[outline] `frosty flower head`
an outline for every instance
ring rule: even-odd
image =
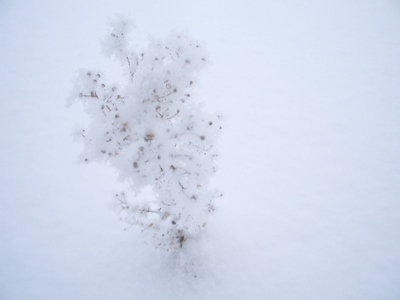
[[[84,144],[84,150],[81,155],[87,161],[107,162],[118,171],[120,180],[127,182],[131,195],[127,192],[117,194],[114,199],[118,204],[121,218],[130,225],[138,225],[156,247],[171,252],[179,250],[189,238],[194,238],[204,228],[209,214],[214,213],[214,201],[222,195],[208,186],[210,178],[215,171],[215,160],[217,156],[217,143],[220,132],[220,116],[206,112],[198,101],[194,93],[199,74],[206,64],[207,53],[203,44],[189,38],[184,34],[173,33],[164,39],[150,39],[147,49],[139,51],[130,48],[128,37],[133,27],[133,23],[125,18],[118,18],[111,23],[111,31],[103,40],[102,46],[105,57],[114,57],[120,64],[127,81],[118,84],[108,82],[104,73],[98,70],[80,70],[69,102],[82,101],[91,120],[88,127],[77,132]]]

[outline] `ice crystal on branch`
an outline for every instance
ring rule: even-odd
[[[147,49],[140,51],[130,49],[127,37],[133,26],[130,21],[119,18],[111,24],[111,31],[103,41],[103,53],[108,57],[113,57],[121,64],[127,82],[117,84],[108,82],[103,72],[96,70],[80,70],[69,103],[76,101],[83,101],[86,113],[92,118],[88,128],[74,130],[85,145],[80,158],[87,162],[107,162],[118,171],[120,179],[129,183],[129,188],[133,193],[122,192],[115,195],[121,218],[129,224],[141,226],[143,232],[152,239],[157,247],[170,251],[180,250],[187,239],[194,238],[205,225],[209,214],[213,213],[215,199],[221,196],[219,192],[208,187],[210,178],[216,171],[215,161],[218,156],[216,144],[221,130],[221,121],[219,115],[207,113],[197,100],[194,92],[200,71],[207,65],[207,54],[203,44],[193,40],[182,34],[174,33],[163,40],[150,39]]]

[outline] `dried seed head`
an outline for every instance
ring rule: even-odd
[[[151,133],[147,133],[144,138],[145,141],[147,142],[153,140],[154,136],[154,134],[150,132]]]

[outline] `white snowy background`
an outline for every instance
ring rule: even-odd
[[[392,300],[400,298],[400,1],[393,0],[277,1],[178,0],[54,1],[1,0],[0,6],[0,300],[57,299],[283,299],[379,299]],[[106,33],[106,22],[116,13],[131,15],[137,26],[132,43],[144,44],[148,35],[163,37],[173,29],[187,30],[190,36],[206,42],[213,63],[201,76],[200,98],[207,103],[207,110],[224,112],[227,119],[221,146],[220,170],[213,182],[225,195],[195,251],[200,262],[197,280],[187,278],[164,257],[142,243],[139,230],[123,231],[124,226],[110,208],[111,196],[120,186],[112,169],[105,165],[81,165],[74,163],[82,145],[72,142],[71,127],[86,120],[79,105],[67,110],[65,105],[77,68],[102,68],[109,74],[114,66],[100,55],[99,39]]]

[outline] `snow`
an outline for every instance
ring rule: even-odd
[[[0,2],[0,85],[2,104],[0,111],[0,168],[0,299],[327,299],[398,299],[400,276],[400,159],[398,153],[400,142],[400,55],[400,5],[395,1],[268,1],[151,1],[33,1],[18,0]],[[186,30],[195,38],[206,42],[212,63],[201,75],[198,98],[205,101],[210,111],[222,111],[228,118],[221,144],[219,170],[213,184],[225,193],[201,240],[187,248],[198,260],[199,278],[193,279],[179,272],[178,262],[170,260],[144,244],[139,230],[123,231],[124,225],[109,207],[113,193],[121,188],[115,173],[106,165],[76,164],[76,157],[83,148],[70,136],[74,125],[86,119],[80,107],[65,108],[65,98],[69,95],[76,70],[83,68],[100,68],[109,74],[114,67],[99,52],[100,39],[106,31],[107,22],[116,13],[129,14],[136,23],[137,44],[144,44],[148,35],[164,38],[172,29]]]

